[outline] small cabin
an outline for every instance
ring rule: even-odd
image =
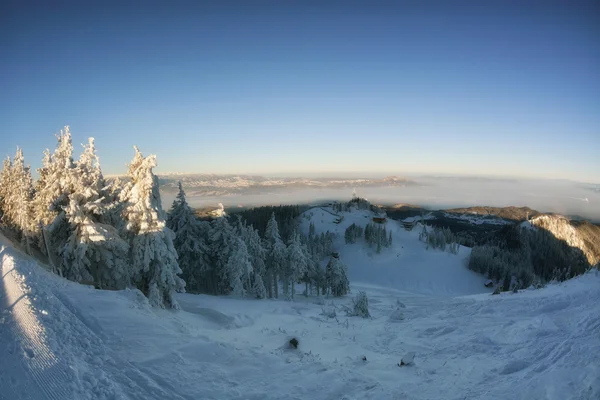
[[[486,286],[484,287],[490,288],[494,286],[494,284],[492,280],[487,280],[489,281],[486,281],[484,285]]]
[[[384,217],[374,217],[373,216],[372,221],[379,224],[383,224],[387,222],[387,219]]]

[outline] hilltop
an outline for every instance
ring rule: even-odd
[[[348,267],[348,276],[351,282],[359,284],[374,284],[418,294],[452,296],[492,292],[484,286],[485,278],[467,269],[466,265],[470,254],[470,249],[461,246],[457,255],[439,251],[430,251],[426,249],[426,244],[420,241],[417,230],[407,231],[401,222],[387,218],[385,224],[387,231],[392,233],[392,245],[377,254],[375,249],[367,246],[363,239],[354,244],[349,245],[344,243],[344,232],[352,223],[363,227],[381,214],[368,210],[352,209],[351,211],[337,212],[329,206],[311,208],[300,216],[300,229],[307,234],[310,223],[314,224],[317,233],[328,231],[338,234],[333,246],[339,250],[340,257]]]

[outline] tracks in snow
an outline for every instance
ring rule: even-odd
[[[2,279],[0,285],[0,400],[131,399],[139,400],[172,398],[183,399],[175,392],[171,391],[153,377],[122,358],[108,347],[97,333],[100,328],[89,324],[69,298],[62,294],[62,286],[47,282],[44,275],[28,257],[3,244],[0,236],[0,268]]]
[[[70,378],[67,372],[69,368],[64,361],[55,355],[47,341],[46,332],[32,308],[31,301],[17,280],[13,260],[2,251],[2,282],[0,286],[0,301],[2,305],[0,336],[2,344],[0,348],[0,377],[3,389],[0,393],[0,399],[25,399],[29,398],[53,400],[58,400],[70,398]]]

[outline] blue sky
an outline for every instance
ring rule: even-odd
[[[600,12],[593,2],[574,1],[404,2],[253,1],[175,2],[169,6],[156,2],[3,2],[0,6],[0,152],[3,157],[20,145],[34,168],[39,166],[43,149],[55,147],[54,135],[63,125],[70,124],[76,145],[94,135],[105,174],[122,173],[133,154],[132,144],[158,156],[159,172],[185,172],[331,175],[344,173],[391,174],[433,173],[524,176],[600,182]]]

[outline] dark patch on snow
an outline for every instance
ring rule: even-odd
[[[500,372],[501,375],[507,375],[515,373],[520,371],[526,368],[530,365],[528,362],[521,360],[514,360],[505,365],[505,366]]]

